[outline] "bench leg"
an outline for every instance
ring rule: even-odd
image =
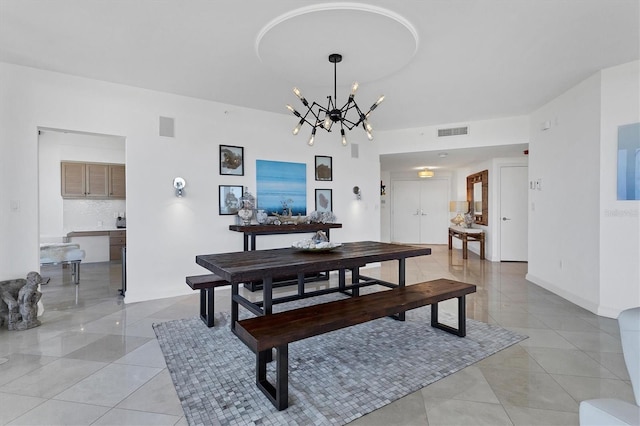
[[[258,387],[267,397],[272,404],[280,411],[288,408],[288,345],[276,346],[276,381],[275,386],[268,381],[266,376],[267,366],[271,354],[271,350],[258,352],[256,356],[256,383]]]
[[[207,288],[205,289],[200,289],[200,317],[203,322],[209,327],[214,327],[214,288]]]
[[[436,303],[431,305],[431,326],[456,335],[460,337],[466,337],[466,301],[465,296],[457,297],[458,301],[458,327],[457,329],[441,323],[438,320],[438,304]]]

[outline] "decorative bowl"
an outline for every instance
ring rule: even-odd
[[[343,245],[339,243],[327,242],[315,242],[310,239],[294,242],[292,245],[293,248],[301,251],[314,252],[327,252],[335,249]]]

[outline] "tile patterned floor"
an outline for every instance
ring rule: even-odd
[[[597,316],[525,280],[527,264],[521,263],[495,263],[481,260],[471,252],[468,260],[463,260],[459,249],[450,253],[445,246],[432,246],[433,255],[407,260],[407,283],[445,277],[478,284],[478,292],[468,298],[467,309],[469,317],[520,332],[530,338],[354,421],[352,425],[565,425],[578,424],[577,406],[581,400],[599,397],[613,397],[633,402],[633,396],[622,354],[616,321]],[[187,425],[151,325],[155,322],[193,317],[198,309],[198,294],[126,305],[118,294],[120,283],[120,264],[83,264],[81,284],[77,295],[68,270],[57,267],[43,268],[43,275],[52,277],[51,282],[43,288],[44,313],[42,326],[21,332],[0,331],[0,425],[55,425],[59,424],[96,425]],[[396,264],[384,262],[381,266],[367,270],[365,274],[391,281],[397,276]],[[216,292],[216,311],[229,311],[229,289]]]

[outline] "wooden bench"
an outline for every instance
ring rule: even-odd
[[[229,285],[229,282],[214,274],[207,274],[209,275],[190,276],[186,277],[186,283],[194,290],[200,290],[200,317],[207,327],[214,327],[214,288]]]
[[[239,321],[235,328],[235,333],[256,355],[256,384],[279,411],[288,408],[288,344],[303,339],[359,324],[372,320],[405,312],[422,306],[431,305],[431,326],[464,337],[466,333],[465,296],[476,291],[477,286],[447,279],[436,280],[331,302]],[[438,303],[453,298],[458,298],[458,329],[438,322]],[[271,357],[271,348],[276,348],[276,380],[275,385],[268,381],[266,375],[266,366]]]

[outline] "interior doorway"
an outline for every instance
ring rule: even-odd
[[[80,284],[75,286],[68,268],[64,264],[48,261],[41,268],[41,272],[52,279],[46,288],[48,292],[60,292],[59,297],[64,297],[78,305],[100,299],[107,293],[118,299],[118,289],[123,278],[121,261],[112,261],[110,251],[112,242],[110,236],[111,231],[117,230],[117,216],[126,217],[126,201],[123,195],[114,196],[111,191],[95,196],[68,195],[63,185],[62,172],[68,164],[83,165],[86,172],[92,179],[96,176],[89,174],[89,166],[102,165],[105,170],[109,169],[109,175],[99,175],[111,182],[111,166],[126,165],[125,137],[51,128],[38,128],[38,219],[40,246],[53,247],[58,255],[68,243],[77,243],[84,254],[80,268]],[[74,239],[79,241],[69,241],[69,232],[85,232],[88,236]],[[94,275],[91,271],[101,270],[108,271]],[[123,175],[126,194],[126,180]]]
[[[427,244],[446,244],[448,236],[448,205],[450,189],[449,179],[430,179],[423,180],[398,180],[393,183],[392,218],[392,233],[391,238],[393,242],[402,243]]]

